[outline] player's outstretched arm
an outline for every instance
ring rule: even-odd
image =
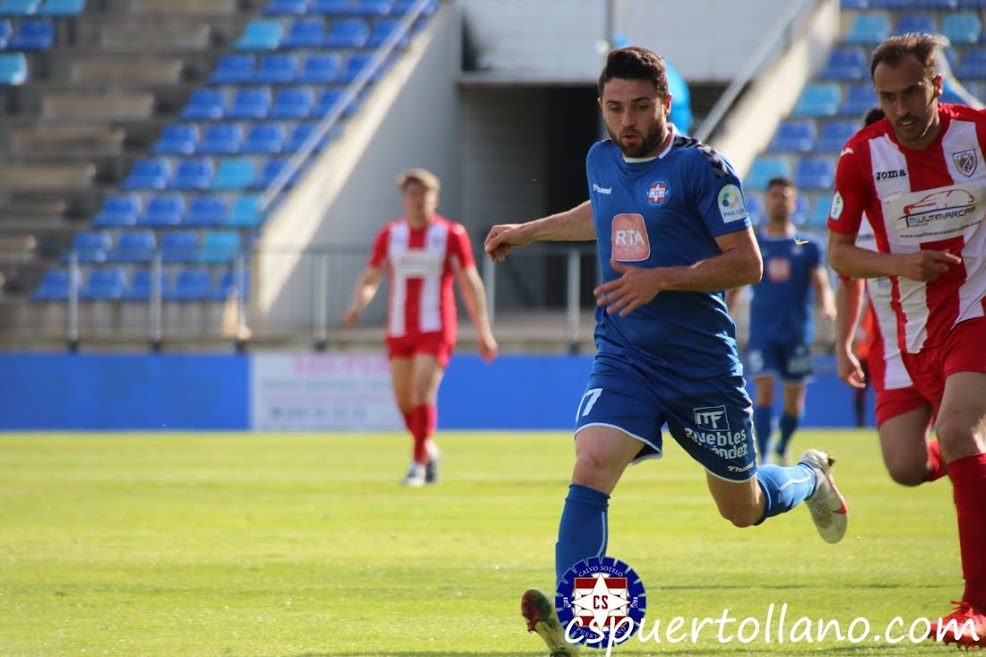
[[[884,276],[897,276],[919,281],[934,281],[953,266],[961,263],[960,257],[948,251],[934,250],[921,250],[914,253],[903,254],[878,253],[855,246],[856,235],[830,231],[828,252],[830,265],[840,274],[855,278],[870,278]]]
[[[484,249],[491,260],[495,262],[503,262],[512,248],[525,246],[537,241],[590,241],[596,238],[590,202],[587,200],[574,208],[552,215],[524,223],[516,224],[500,224],[492,227],[484,242]]]
[[[835,353],[837,360],[837,372],[840,379],[851,387],[861,389],[866,386],[865,376],[861,366],[853,351],[853,339],[861,313],[864,283],[861,279],[845,278],[840,277],[835,294],[836,313],[835,318]]]
[[[473,323],[477,330],[479,351],[482,357],[486,362],[490,362],[496,357],[498,350],[498,345],[494,337],[489,317],[487,299],[482,280],[475,266],[471,266],[457,271],[457,280],[468,312]]]
[[[354,290],[352,299],[345,313],[344,319],[346,326],[355,326],[363,309],[371,302],[377,291],[381,282],[383,274],[382,268],[374,267],[367,267],[358,281]]]

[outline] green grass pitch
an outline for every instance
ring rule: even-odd
[[[518,602],[525,587],[551,585],[556,528],[574,454],[569,433],[440,433],[438,441],[445,453],[441,484],[410,490],[398,485],[409,458],[409,440],[402,435],[122,434],[0,435],[0,653],[3,657],[106,655],[145,657],[434,657],[546,655],[539,638],[525,633]],[[891,483],[883,468],[874,431],[802,431],[795,437],[795,453],[807,446],[828,447],[841,459],[835,473],[851,509],[847,539],[833,546],[820,541],[803,507],[756,528],[738,530],[719,518],[705,486],[703,471],[672,442],[664,459],[630,468],[611,500],[609,553],[631,565],[642,578],[648,597],[646,632],[659,620],[659,634],[645,642],[634,636],[613,655],[931,655],[948,647],[874,638],[894,617],[902,617],[902,635],[915,618],[945,614],[962,589],[951,487],[947,480],[910,490]],[[866,618],[873,630],[865,641],[765,642],[763,634],[748,643],[720,643],[715,629],[705,629],[694,642],[667,643],[663,628],[674,618],[755,618],[763,622],[770,604],[786,605],[789,629],[797,618],[841,621],[844,631],[855,618]]]

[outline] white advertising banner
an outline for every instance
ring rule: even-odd
[[[251,428],[260,431],[388,431],[403,429],[403,420],[396,407],[391,387],[388,361],[383,353],[346,353],[286,354],[256,354],[252,357],[251,392]]]

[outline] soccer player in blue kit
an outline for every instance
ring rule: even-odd
[[[846,506],[831,477],[831,459],[822,451],[809,449],[795,466],[756,465],[750,397],[746,394],[733,325],[724,302],[724,290],[760,281],[763,264],[745,207],[740,183],[729,164],[710,147],[680,134],[666,121],[671,102],[663,60],[655,53],[637,46],[610,51],[599,80],[599,101],[610,137],[589,149],[586,164],[590,200],[564,212],[525,223],[493,226],[484,243],[489,258],[502,262],[511,249],[539,241],[596,240],[602,281],[596,289],[596,353],[586,390],[578,407],[575,434],[576,461],[561,517],[556,546],[556,584],[578,561],[606,555],[608,498],[630,463],[662,456],[662,428],[666,423],[674,440],[705,468],[708,487],[721,515],[740,528],[758,524],[806,501],[819,534],[828,542],[839,542],[847,529]],[[542,636],[554,656],[578,654],[578,646],[567,642],[551,597],[533,588],[521,598],[528,629]]]
[[[767,463],[771,436],[773,432],[775,377],[779,377],[783,385],[783,410],[779,423],[779,436],[773,447],[775,464],[788,465],[788,443],[799,426],[805,407],[805,384],[812,376],[811,347],[814,331],[812,297],[821,314],[830,322],[835,320],[834,298],[822,256],[822,248],[815,238],[796,232],[792,218],[796,207],[797,191],[793,181],[785,177],[775,177],[768,182],[763,202],[768,224],[759,231],[757,238],[764,263],[763,279],[751,287],[753,293],[749,316],[749,339],[746,363],[747,373],[755,383],[754,425],[760,462]],[[741,288],[733,288],[726,292],[727,307],[733,312]]]

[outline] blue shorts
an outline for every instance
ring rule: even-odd
[[[810,346],[800,342],[788,343],[771,341],[760,344],[751,342],[747,351],[746,373],[752,378],[763,375],[777,375],[782,381],[790,383],[805,383],[811,380],[813,373]]]
[[[649,458],[661,458],[663,448],[661,428],[665,424],[680,446],[713,475],[722,479],[741,482],[752,478],[757,471],[752,420],[752,403],[745,389],[743,376],[727,374],[713,379],[689,379],[667,370],[636,362],[632,363],[597,353],[584,395],[579,405],[576,421],[576,433],[584,427],[598,425],[616,428],[644,443],[634,462]]]

